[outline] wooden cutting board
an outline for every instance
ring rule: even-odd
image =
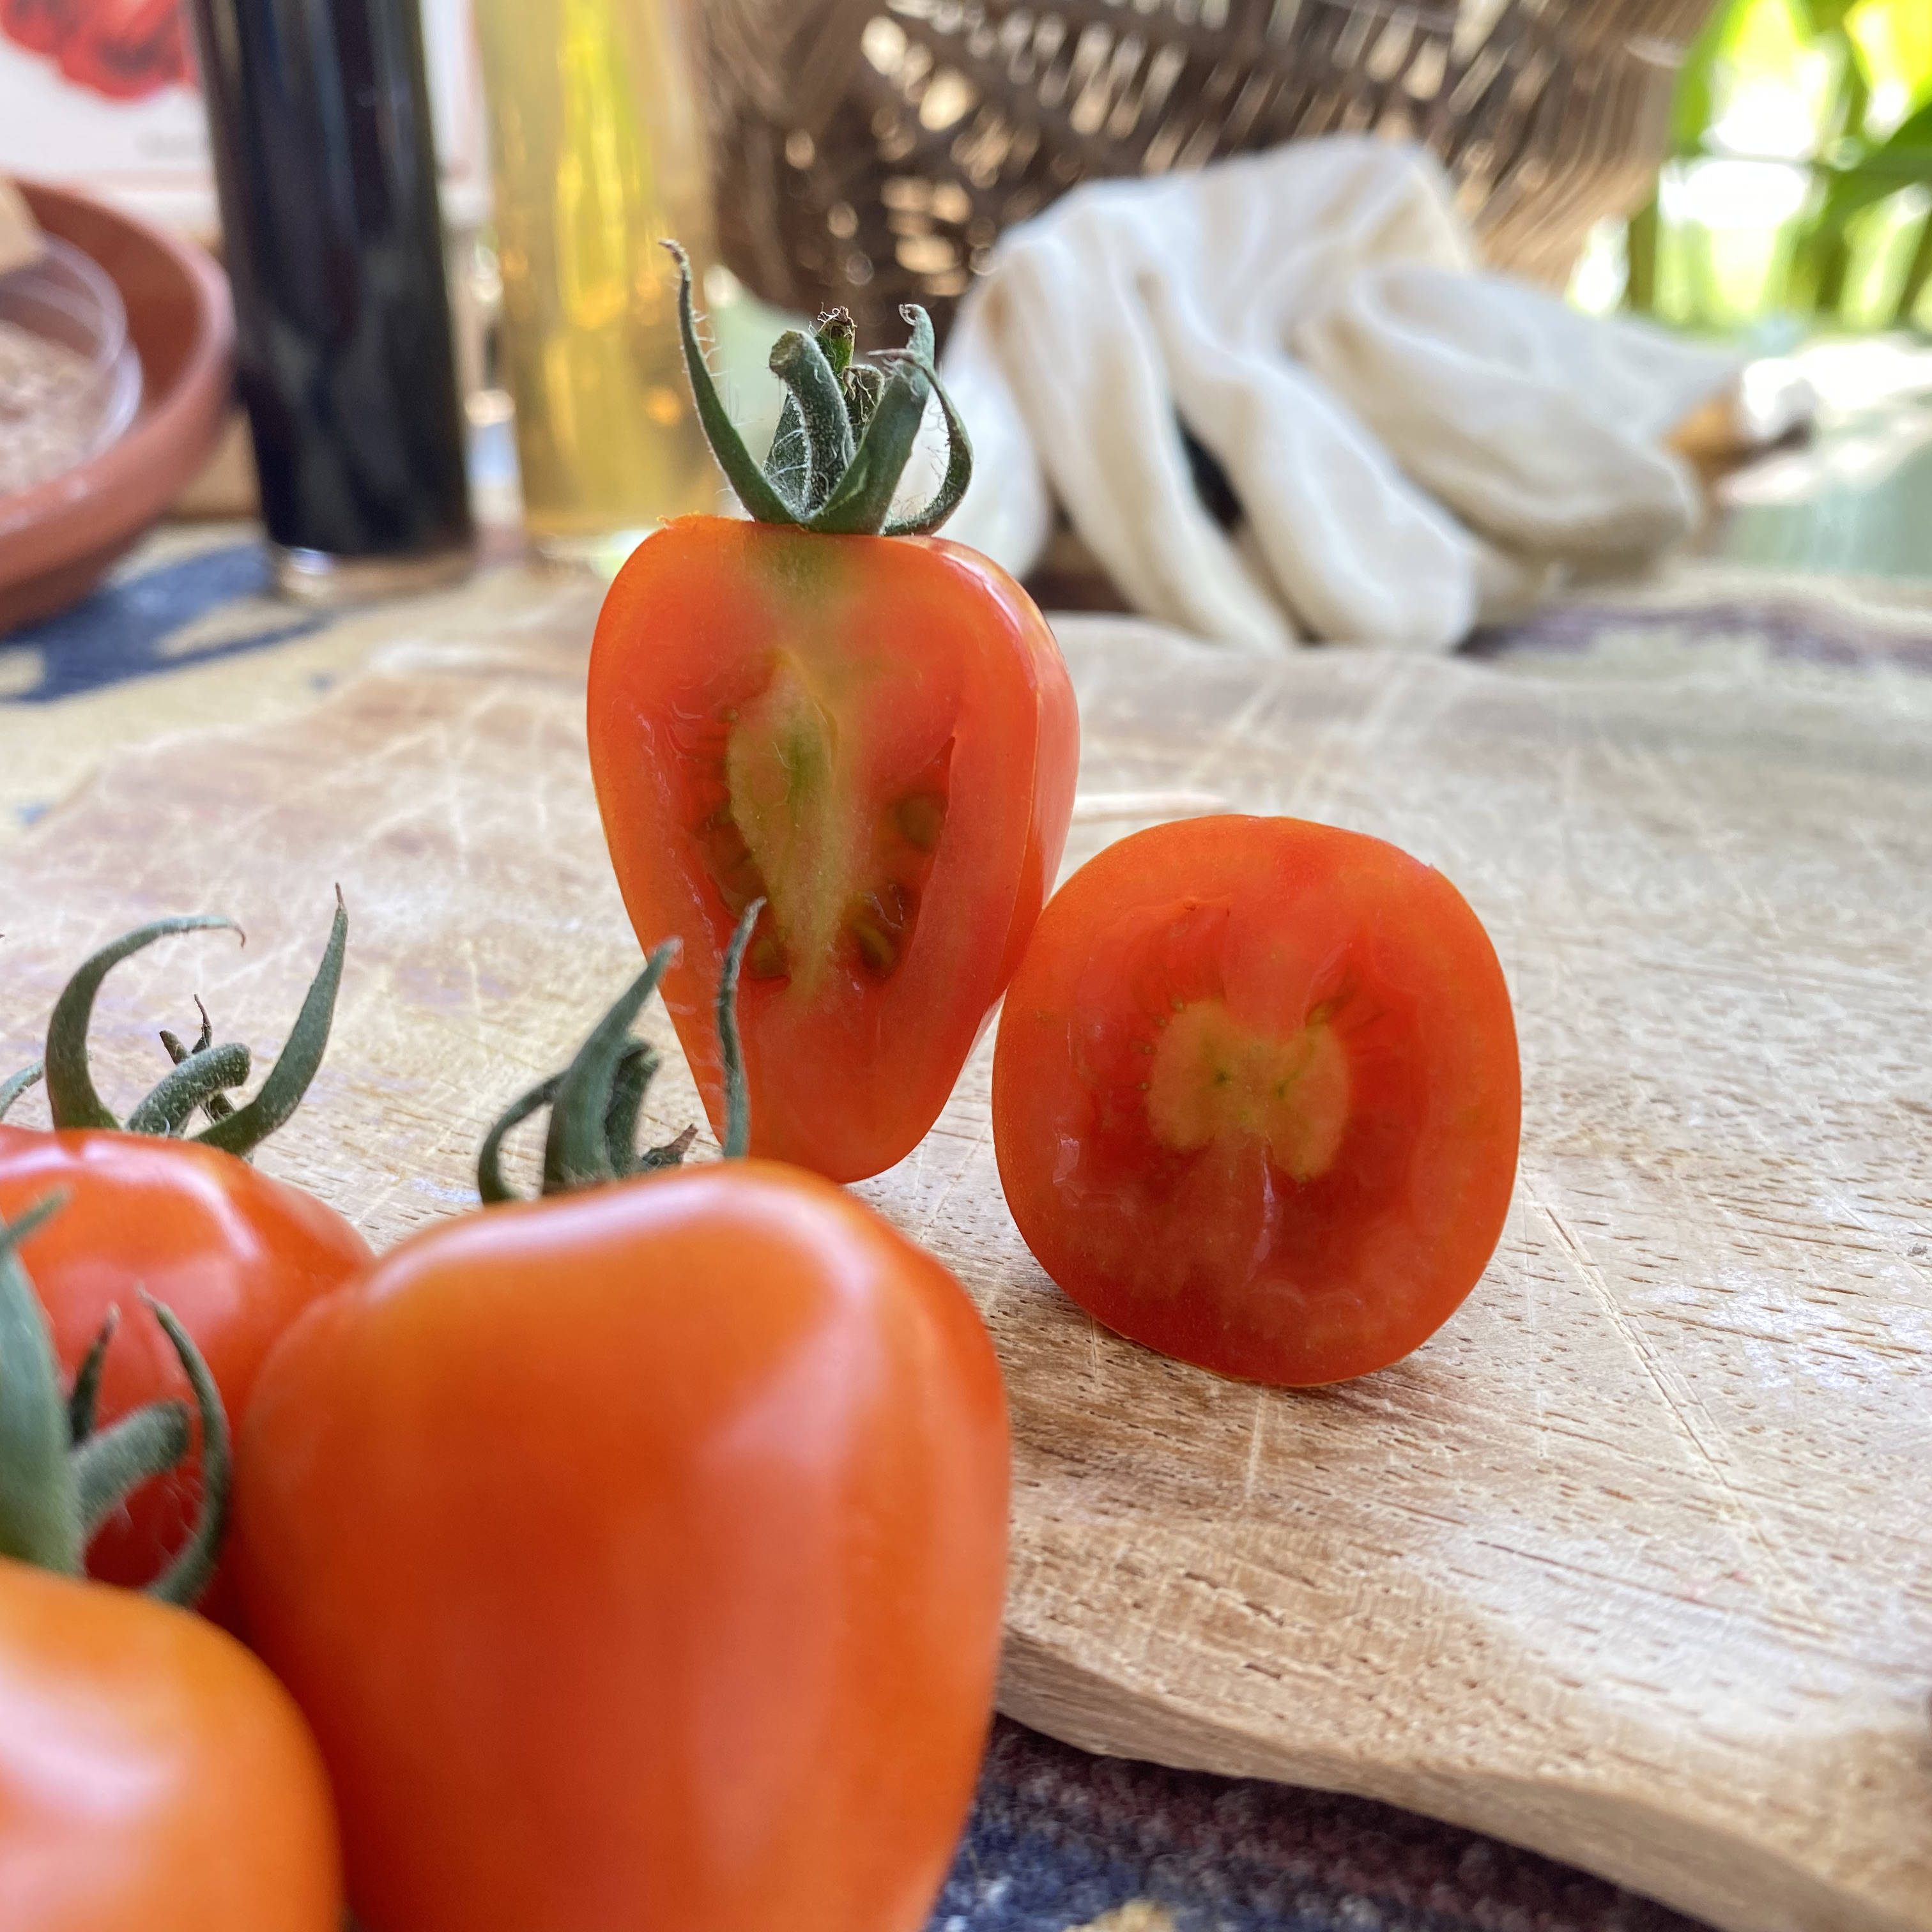
[[[1008,1376],[1017,1436],[1016,1538],[1003,1705],[1019,1718],[1088,1748],[1358,1791],[1481,1828],[1586,1866],[1738,1931],[1932,1927],[1932,681],[1892,671],[1789,670],[1715,644],[1618,677],[1336,651],[1258,665],[1115,620],[1065,625],[1087,739],[1071,864],[1140,822],[1222,806],[1312,815],[1386,836],[1442,866],[1486,920],[1513,983],[1525,1052],[1525,1148],[1515,1206],[1496,1261],[1464,1311],[1406,1364],[1332,1390],[1266,1393],[1162,1360],[1098,1330],[1044,1280],[1006,1216],[989,1146],[983,1049],[926,1146],[864,1192],[960,1272],[992,1325]],[[191,990],[266,1057],[295,1009],[341,881],[355,921],[337,1040],[308,1106],[263,1163],[316,1188],[381,1243],[470,1201],[472,1144],[499,1103],[561,1058],[638,962],[605,863],[583,760],[580,682],[590,604],[499,579],[472,595],[461,618],[296,718],[118,753],[81,795],[0,853],[2,1065],[26,1058],[63,970],[100,938],[164,910],[227,910],[251,937],[182,939],[118,974],[104,1000],[105,1086],[130,1096],[160,1068],[148,1026],[188,1027]],[[697,1112],[681,1070],[656,1092],[654,1124],[669,1130]]]

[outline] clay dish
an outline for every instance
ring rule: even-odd
[[[81,249],[115,282],[125,306],[128,334],[142,368],[142,400],[132,423],[118,438],[83,462],[28,489],[0,497],[0,634],[76,602],[165,510],[210,455],[223,424],[231,388],[233,322],[226,280],[218,266],[200,248],[74,191],[23,181],[20,185],[42,230]]]

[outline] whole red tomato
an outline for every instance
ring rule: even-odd
[[[1078,746],[1072,687],[1051,633],[1023,590],[982,556],[926,536],[944,507],[901,527],[885,520],[926,395],[930,363],[902,361],[890,382],[850,358],[850,322],[841,316],[775,351],[795,400],[769,475],[753,465],[718,407],[694,346],[691,373],[722,461],[758,521],[700,517],[676,520],[640,545],[611,586],[598,623],[588,679],[589,752],[605,832],[625,903],[640,938],[677,931],[687,950],[665,982],[666,1000],[716,1125],[722,1089],[710,1018],[725,942],[747,904],[766,900],[747,959],[742,1007],[754,1152],[850,1180],[875,1173],[908,1154],[932,1126],[1016,965],[1056,873],[1071,812]],[[930,331],[920,316],[914,357],[929,356]],[[808,370],[829,389],[813,405]]]
[[[330,1796],[320,1757],[295,1705],[264,1666],[233,1640],[194,1615],[112,1587],[71,1580],[0,1558],[0,1925],[23,1932],[340,1932],[340,1862]]]
[[[128,1313],[141,1289],[172,1309],[208,1364],[229,1413],[239,1414],[269,1345],[300,1310],[369,1264],[369,1247],[344,1218],[304,1192],[266,1176],[224,1147],[169,1133],[77,1126],[50,1132],[0,1124],[0,1217],[13,1221],[47,1196],[65,1194],[69,1207],[26,1236],[20,1250],[49,1320],[59,1363],[69,1376],[76,1372],[112,1308]],[[199,1455],[140,1488],[101,1527],[88,1550],[90,1573],[105,1580],[137,1586],[154,1576],[185,1543],[200,1503]],[[48,1084],[56,1120],[110,1119],[86,1075],[85,1036],[94,988],[116,960],[190,922],[164,921],[129,935],[88,961],[64,996],[50,1030]],[[144,1402],[190,1394],[180,1364],[152,1324],[128,1322],[107,1354],[97,1407],[104,1427]],[[340,964],[340,925],[302,1018],[263,1088],[271,1125],[287,1114],[320,1058]],[[196,1068],[228,1054],[227,1071],[247,1068],[245,1053],[202,1045],[170,1078],[178,1093],[196,1090]],[[229,1108],[210,1086],[220,1118],[208,1132],[224,1130],[232,1144],[253,1145],[264,1117]],[[220,1621],[231,1618],[233,1605],[225,1579],[218,1579],[202,1607]]]
[[[69,1376],[77,1370],[112,1307],[129,1312],[140,1288],[172,1307],[206,1358],[230,1414],[240,1414],[270,1344],[310,1300],[340,1286],[370,1263],[369,1247],[341,1216],[302,1191],[267,1177],[235,1156],[192,1143],[108,1132],[45,1132],[0,1125],[0,1216],[13,1220],[50,1192],[66,1192],[70,1207],[26,1237],[21,1250],[49,1318],[58,1360]],[[90,1574],[131,1586],[152,1579],[185,1541],[200,1504],[199,1456],[142,1487],[102,1527],[88,1548]],[[127,1322],[106,1358],[98,1408],[104,1427],[144,1402],[190,1393],[179,1364],[152,1324]],[[204,1607],[224,1621],[232,1615],[232,1598],[219,1581]]]
[[[1294,819],[1219,817],[1166,824],[1118,842],[1079,869],[1048,904],[1004,1006],[993,1072],[993,1127],[1001,1184],[1021,1233],[1049,1276],[1101,1322],[1172,1355],[1234,1376],[1292,1386],[1332,1382],[1381,1368],[1416,1348],[1452,1314],[1479,1278],[1500,1236],[1515,1177],[1520,1108],[1518,1055],[1509,995],[1492,947],[1474,914],[1444,876],[1379,839]]]
[[[1009,1442],[1000,1376],[988,1339],[965,1294],[942,1267],[828,1183],[772,1164],[729,1162],[487,1210],[418,1234],[296,1322],[269,1356],[238,1435],[235,1554],[252,1640],[298,1700],[320,1737],[342,1814],[351,1903],[365,1932],[619,1932],[644,1926],[751,1932],[911,1932],[925,1922],[966,1813],[988,1720],[1001,1618]]]

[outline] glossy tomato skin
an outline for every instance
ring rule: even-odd
[[[293,1702],[258,1660],[202,1618],[111,1587],[63,1578],[0,1558],[0,1925],[23,1932],[339,1932],[342,1907],[339,1857],[332,1808],[320,1755]]]
[[[952,1277],[859,1204],[811,1174],[755,1162],[688,1168],[448,1222],[401,1244],[357,1286],[313,1308],[278,1344],[261,1376],[237,1446],[236,1558],[253,1641],[302,1702],[322,1742],[342,1814],[351,1904],[364,1932],[628,1932],[646,1925],[746,1932],[911,1932],[924,1924],[967,1811],[988,1722],[1001,1617],[1009,1446],[1000,1378],[985,1328]]]
[[[64,1192],[68,1204],[26,1240],[20,1253],[46,1313],[62,1371],[72,1376],[112,1306],[124,1317],[107,1356],[97,1414],[102,1426],[157,1398],[193,1399],[181,1366],[156,1324],[140,1317],[140,1290],[170,1307],[208,1360],[230,1418],[240,1416],[268,1348],[301,1310],[368,1266],[368,1246],[344,1219],[318,1201],[228,1154],[191,1142],[103,1131],[45,1132],[0,1125],[0,1214],[10,1221],[51,1192]],[[187,1538],[200,1504],[199,1458],[141,1487],[103,1526],[88,1550],[90,1573],[106,1581],[137,1586],[153,1580]],[[233,1607],[224,1572],[202,1605],[218,1621],[229,1621]]]
[[[1071,812],[1078,754],[1078,714],[1054,638],[1022,589],[976,552],[937,539],[832,537],[724,518],[676,520],[640,545],[611,586],[598,624],[588,679],[589,752],[605,832],[627,910],[644,945],[676,933],[686,946],[663,990],[715,1125],[722,1118],[712,1008],[722,952],[742,907],[761,894],[770,902],[748,957],[739,999],[752,1102],[752,1151],[849,1181],[879,1172],[909,1153],[932,1124],[1016,964],[1058,869]]]
[[[1220,817],[1162,825],[1108,847],[1070,878],[1047,908],[1004,1006],[994,1064],[993,1118],[998,1171],[1019,1231],[1050,1276],[1100,1322],[1136,1340],[1228,1376],[1282,1385],[1318,1384],[1370,1372],[1408,1354],[1450,1317],[1479,1278],[1500,1236],[1514,1185],[1521,1109],[1514,1016],[1502,970],[1482,925],[1446,878],[1380,839],[1294,819]]]

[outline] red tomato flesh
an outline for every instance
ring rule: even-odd
[[[739,1002],[749,1088],[753,1153],[796,1162],[842,1181],[872,1174],[908,1154],[934,1122],[1018,960],[1057,870],[1070,813],[1078,750],[1072,688],[1051,633],[1022,590],[982,557],[939,540],[830,536],[714,518],[679,519],[640,545],[610,589],[596,629],[587,693],[590,755],[604,824],[626,907],[644,945],[677,933],[686,947],[663,992],[716,1126],[722,1118],[712,1006],[723,951],[745,907],[767,900],[746,959]]]
[[[1514,1181],[1521,1106],[1512,1010],[1499,964],[1479,920],[1443,875],[1378,838],[1294,819],[1221,817],[1168,824],[1118,842],[1079,870],[1048,904],[1005,1002],[995,1055],[992,1105],[998,1170],[1019,1231],[1050,1276],[1103,1324],[1170,1354],[1229,1376],[1286,1386],[1320,1384],[1371,1372],[1413,1351],[1452,1314],[1479,1278],[1499,1238]]]

